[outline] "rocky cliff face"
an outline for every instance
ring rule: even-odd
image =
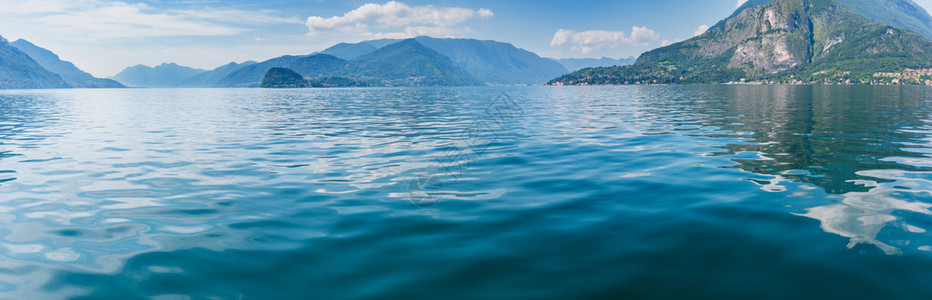
[[[670,83],[710,83],[742,80],[783,79],[805,77],[824,71],[840,72],[860,76],[880,71],[894,71],[905,68],[932,67],[932,42],[915,33],[895,27],[876,23],[836,2],[828,0],[775,0],[764,4],[743,7],[730,18],[719,23],[704,34],[685,41],[645,53],[631,67],[603,68],[565,76],[558,80],[565,84],[595,84]]]
[[[810,0],[800,1],[775,1],[765,5],[748,8],[701,36],[667,49],[662,48],[645,54],[637,63],[645,63],[667,59],[673,55],[672,50],[699,60],[712,60],[721,56],[727,62],[723,65],[731,69],[742,69],[754,75],[778,73],[803,64],[811,57],[811,49],[813,29],[809,14],[814,5]]]
[[[797,7],[786,7],[779,5],[761,7],[744,11],[738,18],[757,18],[758,22],[753,22],[755,31],[751,36],[738,44],[728,65],[729,68],[742,68],[771,74],[787,70],[803,63],[808,56],[807,38],[811,33],[810,25],[804,17],[806,8],[801,5]],[[739,19],[726,23],[725,29],[743,26]],[[796,2],[791,4],[804,4]]]

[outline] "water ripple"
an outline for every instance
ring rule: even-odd
[[[920,273],[932,265],[932,147],[929,90],[905,87],[831,87],[654,86],[648,87],[529,87],[265,90],[256,89],[0,91],[0,298],[182,298],[438,298],[456,292],[468,298],[633,298],[721,296],[726,289],[735,297],[894,297],[900,291],[932,296]],[[486,109],[505,94],[520,110],[503,124]],[[683,282],[682,291],[658,292],[671,282]],[[816,281],[821,289],[805,288]]]

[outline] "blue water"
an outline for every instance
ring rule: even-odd
[[[564,299],[571,298],[932,298],[928,275],[932,264],[932,128],[932,89],[917,87],[701,86],[639,86],[635,87],[544,87],[268,90],[260,89],[171,89],[0,91],[0,298],[191,298],[252,299],[293,298],[323,299],[414,298]]]

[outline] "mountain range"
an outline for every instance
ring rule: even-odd
[[[271,68],[288,68],[308,77],[331,76],[349,76],[376,85],[435,85],[440,82],[470,85],[482,84],[491,85],[537,85],[569,71],[559,62],[541,57],[534,53],[502,42],[467,39],[445,39],[422,36],[411,39],[382,39],[353,43],[340,43],[324,50],[306,55],[288,55],[274,58],[261,62],[249,62],[241,64],[230,64],[211,71],[190,72],[180,79],[175,72],[179,65],[165,65],[153,68],[138,66],[128,68],[112,78],[131,86],[158,87],[174,86],[181,87],[257,87]],[[443,73],[445,77],[434,80],[415,80],[406,82],[383,64],[379,74],[359,68],[359,65],[379,66],[378,61],[404,63],[407,67],[407,76],[426,78],[437,75],[429,73],[413,73],[409,71],[439,71],[434,67],[448,68]],[[395,55],[390,51],[379,51],[384,48],[404,42],[408,44],[404,50],[422,55],[408,57]],[[601,64],[601,59],[582,62],[592,65]],[[414,58],[427,67],[415,68]],[[447,66],[447,62],[452,62],[453,66]]]
[[[288,68],[275,67],[270,70],[264,75],[263,83],[259,86],[270,87],[293,86],[291,76],[287,72],[293,72],[316,81],[326,81],[318,84],[322,86],[328,84],[356,86],[470,86],[483,84],[447,57],[425,46],[415,39],[408,39],[396,42],[377,49],[376,51],[347,60],[328,54],[317,54],[298,58],[290,63]],[[339,78],[343,84],[339,84],[332,79]],[[342,55],[348,58],[352,56]]]
[[[870,83],[877,80],[875,74],[879,72],[900,72],[906,69],[932,68],[932,41],[908,28],[928,29],[928,14],[909,0],[753,0],[747,2],[731,16],[715,25],[703,34],[685,41],[646,52],[631,66],[609,67],[579,70],[550,81],[554,85],[632,84],[673,83],[717,83],[747,81],[760,81],[778,83]],[[899,13],[879,14],[875,11],[895,11]],[[863,12],[872,8],[874,12]]]

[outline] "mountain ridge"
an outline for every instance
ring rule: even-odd
[[[532,52],[518,48],[508,43],[467,39],[443,39],[421,36],[413,39],[430,49],[439,53],[452,61],[471,76],[483,83],[493,85],[518,85],[541,84],[554,77],[568,72],[562,65],[547,58],[543,58]],[[291,69],[304,74],[302,67],[293,65],[314,55],[325,54],[347,61],[351,61],[385,47],[408,39],[378,39],[354,43],[340,43],[323,50],[307,55],[285,55],[243,67],[230,73],[221,80],[208,84],[200,85],[211,87],[254,87],[259,85],[268,70],[278,67]]]
[[[47,49],[38,46],[24,39],[20,39],[9,44],[27,54],[41,66],[47,70],[59,75],[72,87],[77,88],[125,88],[125,86],[116,81],[108,79],[97,78],[88,73],[81,70],[72,63],[68,61],[61,60],[58,55]]]
[[[70,88],[71,86],[61,76],[46,69],[27,54],[18,49],[12,45],[4,38],[0,35],[0,89],[32,89],[55,88]]]
[[[177,87],[182,86],[185,80],[202,73],[207,72],[207,70],[197,69],[179,65],[175,63],[164,63],[155,67],[151,67],[143,65],[137,65],[129,67],[125,69],[111,78],[127,86],[140,87]]]
[[[369,81],[375,80],[390,85],[451,86],[458,86],[481,85],[479,81],[457,65],[448,57],[424,45],[416,39],[408,39],[380,48],[374,52],[361,56],[352,62],[347,71],[358,79]]]

